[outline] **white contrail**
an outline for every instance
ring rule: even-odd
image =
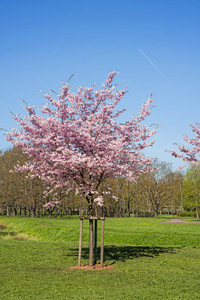
[[[158,68],[147,56],[148,55],[144,55],[146,54],[140,49],[139,50],[141,53],[151,64],[162,76],[164,79],[168,81],[168,84],[169,82],[172,86],[173,85],[169,80]]]

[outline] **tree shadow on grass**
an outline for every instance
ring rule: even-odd
[[[169,247],[147,246],[121,246],[109,245],[105,245],[104,248],[104,261],[111,261],[113,262],[109,264],[113,264],[117,261],[121,261],[123,262],[129,259],[134,259],[142,257],[149,257],[153,258],[165,253],[176,253],[176,251],[175,250],[180,247]],[[88,260],[89,258],[89,248],[83,246],[82,251],[82,258]],[[78,249],[69,249],[69,253],[68,256],[77,256],[78,258]],[[98,247],[97,250],[97,257],[99,261],[100,253],[100,247]]]

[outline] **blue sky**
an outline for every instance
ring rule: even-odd
[[[199,122],[200,102],[200,1],[196,0],[114,0],[91,1],[45,0],[1,0],[0,5],[0,121],[0,127],[10,130],[17,125],[12,119],[10,112],[24,114],[22,99],[31,105],[40,106],[44,101],[40,91],[48,92],[52,89],[58,91],[62,81],[67,81],[73,73],[78,74],[71,81],[72,86],[83,85],[90,86],[95,82],[100,85],[105,79],[111,69],[121,73],[115,80],[121,87],[128,85],[129,92],[120,103],[120,108],[127,108],[122,121],[130,120],[132,114],[137,115],[140,107],[152,92],[158,106],[153,109],[151,116],[145,121],[146,125],[157,123],[161,125],[155,138],[155,145],[150,149],[146,151],[147,155],[172,163],[174,170],[183,162],[179,159],[172,158],[165,150],[175,148],[173,142],[183,143],[183,134],[193,136],[188,124]],[[5,141],[3,132],[0,131],[0,149],[4,150],[12,146]]]

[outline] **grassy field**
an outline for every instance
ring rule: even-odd
[[[190,219],[191,223],[165,223],[167,218],[107,218],[105,222],[105,264],[114,266],[113,270],[71,270],[70,267],[77,265],[79,232],[79,218],[73,216],[53,219],[41,218],[8,218],[0,215],[0,299],[24,299],[111,299],[169,299],[173,300],[180,299],[200,299],[200,222]],[[82,263],[87,265],[89,257],[88,249],[89,229],[88,221],[85,219],[83,233],[83,248]],[[99,230],[99,246],[100,244],[100,227]]]

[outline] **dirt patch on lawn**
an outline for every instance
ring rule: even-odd
[[[165,222],[161,222],[164,223],[199,223],[197,222],[185,221],[181,219],[176,218],[173,218],[169,219],[169,220]]]
[[[68,268],[72,270],[74,269],[81,270],[110,270],[114,268],[114,266],[110,265],[103,265],[103,267],[99,264],[95,264],[97,265],[91,266],[87,265],[75,266]]]

